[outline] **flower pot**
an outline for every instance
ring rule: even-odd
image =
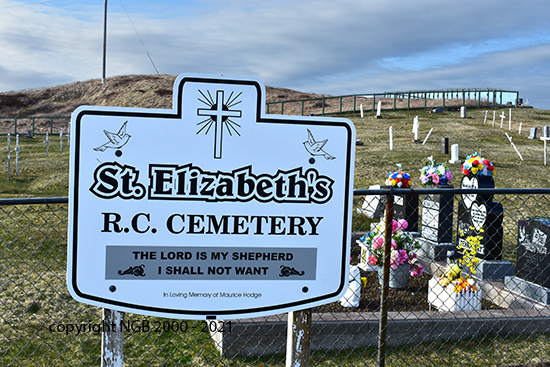
[[[359,307],[360,300],[361,294],[361,275],[358,266],[350,266],[349,273],[349,279],[348,288],[345,294],[340,300],[340,304],[344,307]]]
[[[390,268],[389,287],[392,288],[406,288],[408,284],[409,275],[410,269],[410,263],[405,263],[394,269]],[[378,271],[379,277],[379,282],[382,286],[383,278],[383,267],[379,267]]]
[[[469,291],[455,292],[452,285],[443,288],[440,284],[437,279],[433,278],[429,280],[428,289],[428,302],[437,308],[441,311],[456,311],[477,310],[481,310],[481,290],[473,291]]]

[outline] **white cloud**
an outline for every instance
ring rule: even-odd
[[[550,38],[547,16],[550,12],[550,3],[546,0],[531,1],[528,5],[509,0],[446,2],[427,0],[409,1],[401,0],[381,1],[283,0],[279,2],[234,0],[207,0],[192,2],[136,2],[124,4],[160,73],[175,74],[186,72],[218,73],[259,76],[267,85],[299,89],[310,92],[342,94],[412,89],[488,86],[505,89],[517,89],[550,108],[549,93],[542,87],[548,84],[548,50]],[[103,7],[63,1],[38,6],[1,8],[18,2],[0,0],[0,90],[29,88],[101,77]],[[109,7],[107,67],[108,75],[135,74],[153,74],[154,70],[122,7],[115,2]]]

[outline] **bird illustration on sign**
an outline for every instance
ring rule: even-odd
[[[316,141],[313,135],[309,129],[307,129],[308,135],[308,140],[303,143],[306,150],[313,156],[322,156],[328,160],[332,160],[336,158],[323,150],[324,147],[328,141],[328,138],[320,141]]]
[[[117,133],[110,132],[106,130],[103,130],[108,140],[107,142],[100,146],[93,149],[97,151],[104,152],[107,148],[118,149],[122,148],[129,140],[131,136],[126,133],[127,121],[123,123],[123,124]],[[121,156],[121,152],[117,151],[117,156]]]

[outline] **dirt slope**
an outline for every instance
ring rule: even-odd
[[[0,93],[0,117],[37,116],[69,116],[80,105],[102,105],[126,107],[161,108],[172,108],[172,98],[173,84],[176,77],[169,75],[125,75],[106,79],[106,83],[102,84],[100,79],[96,79],[53,87],[38,89],[32,89],[16,92],[6,92]],[[297,92],[289,89],[266,87],[267,102],[323,97],[321,95]]]

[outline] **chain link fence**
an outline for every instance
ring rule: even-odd
[[[341,301],[313,308],[310,336],[310,365],[359,366],[550,366],[550,256],[548,252],[550,245],[550,189],[454,189],[388,190],[355,190],[350,267],[350,287]],[[124,366],[199,365],[208,366],[285,366],[287,314],[252,319],[204,321],[165,319],[128,314],[116,324],[103,322],[102,309],[75,302],[68,293],[66,283],[67,198],[0,200],[0,366],[88,366],[101,364],[102,338],[106,331],[124,333]],[[396,273],[404,267],[406,284],[400,283]],[[393,252],[386,258],[380,253],[385,247]],[[386,272],[382,265],[387,258]]]

